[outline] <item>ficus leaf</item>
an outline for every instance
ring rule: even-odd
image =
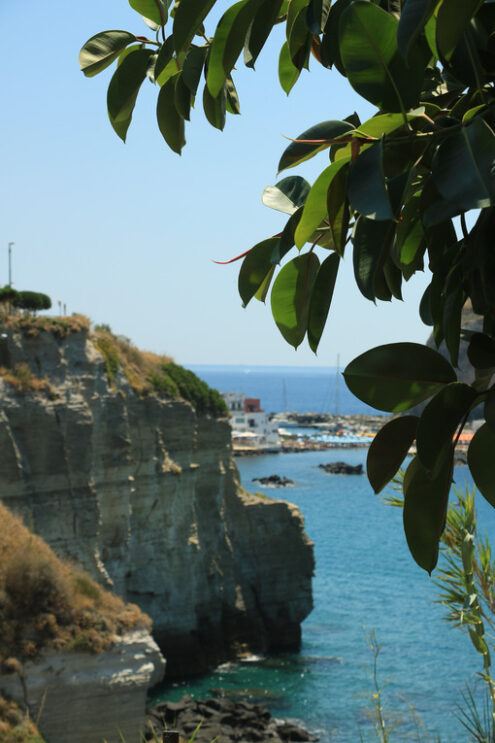
[[[198,47],[192,46],[186,55],[182,68],[182,73],[184,82],[187,86],[194,97],[195,97],[205,62],[207,51],[207,46]]]
[[[129,5],[135,10],[143,16],[159,26],[165,25],[168,17],[168,4],[163,0],[129,0]]]
[[[283,153],[278,165],[278,171],[293,167],[312,157],[318,153],[330,147],[330,140],[339,138],[353,131],[354,127],[348,122],[334,120],[323,122],[312,127],[300,134],[295,141],[290,144]],[[296,140],[314,140],[306,142]]]
[[[356,283],[362,295],[371,301],[375,301],[375,281],[377,273],[384,263],[386,253],[394,232],[394,223],[390,221],[376,221],[360,216],[356,222],[353,238],[353,264]]]
[[[215,4],[215,0],[181,0],[175,11],[173,26],[173,35],[175,46],[177,52],[187,49],[197,30]]]
[[[406,0],[401,12],[398,27],[397,37],[399,50],[404,58],[407,59],[410,49],[424,28],[429,18],[438,4],[438,0]]]
[[[310,186],[308,182],[300,176],[288,176],[275,184],[275,186],[267,186],[264,190],[262,196],[262,201],[264,205],[276,210],[291,215],[301,206],[305,203],[307,197],[310,190]]]
[[[379,493],[396,474],[408,452],[415,438],[419,417],[411,415],[405,415],[394,419],[386,423],[375,436],[369,448],[367,459],[367,473],[369,481],[375,493]]]
[[[280,12],[282,5],[282,0],[266,0],[257,10],[245,40],[244,55],[244,61],[247,66],[253,68],[258,57],[267,39]]]
[[[355,358],[345,369],[344,378],[348,387],[353,394],[368,405],[387,412],[400,412],[408,409],[430,397],[447,384],[456,381],[455,371],[449,363],[441,354],[426,346],[414,343],[393,343],[374,348]]]
[[[495,387],[492,387],[488,390],[484,406],[484,414],[486,423],[490,428],[493,433],[495,433]]]
[[[111,30],[96,34],[87,41],[82,48],[79,55],[79,61],[80,67],[85,76],[90,77],[94,76],[110,65],[128,45],[136,41],[136,36],[126,31],[116,30]]]
[[[435,470],[443,450],[448,444],[452,444],[453,437],[464,417],[471,407],[476,398],[477,394],[473,388],[466,384],[455,382],[447,385],[434,396],[425,408],[421,416],[417,432],[417,451],[419,459],[425,468],[431,471]]]
[[[442,463],[437,475],[433,477],[422,465],[418,457],[414,458],[409,465],[404,478],[404,505],[403,518],[405,534],[410,551],[418,565],[431,574],[437,563],[440,537],[445,525],[449,494],[452,481],[453,465],[453,449],[451,447],[444,452]]]
[[[339,32],[341,57],[351,86],[361,95],[382,110],[391,112],[398,111],[405,112],[418,104],[427,59],[416,46],[411,49],[407,65],[398,50],[397,41],[398,20],[374,3],[363,0],[355,0],[342,13]]]
[[[392,220],[394,216],[391,206],[383,169],[383,139],[361,153],[350,167],[348,189],[348,195],[351,206],[366,218],[380,221]]]
[[[319,261],[315,253],[307,253],[297,257],[285,265],[278,274],[273,286],[271,296],[271,306],[274,319],[282,335],[287,342],[297,348],[303,340],[307,330],[310,301],[319,266]]]
[[[148,49],[141,48],[128,55],[116,70],[110,82],[107,93],[107,103],[109,119],[116,133],[125,142],[127,131],[132,119],[132,115],[139,90],[147,74],[150,56],[154,53]]]
[[[331,164],[323,171],[312,186],[307,196],[304,207],[301,219],[295,231],[295,240],[298,248],[302,248],[322,222],[324,218],[328,216],[327,207],[327,194],[332,181],[347,163],[344,159]]]
[[[155,79],[158,79],[160,75],[170,62],[172,60],[174,53],[174,43],[173,36],[169,36],[166,40],[162,45],[159,51],[157,61],[156,59],[154,75],[155,73]]]
[[[177,110],[175,102],[176,85],[179,75],[177,75],[168,79],[161,88],[158,96],[157,105],[157,120],[160,131],[166,142],[171,149],[179,155],[185,143],[184,120]]]
[[[224,129],[226,117],[226,88],[224,86],[217,97],[213,98],[206,84],[203,90],[203,108],[207,119],[211,125],[220,130]]]
[[[238,284],[238,289],[244,306],[246,306],[262,285],[268,275],[273,268],[273,264],[271,258],[274,248],[278,242],[278,238],[270,238],[255,245],[249,252],[244,259],[239,273]]]
[[[495,170],[492,166],[495,156],[495,134],[483,119],[475,118],[466,126],[448,136],[442,141],[435,154],[432,164],[432,175],[437,188],[443,198],[462,210],[487,207],[494,203],[495,195]]]
[[[450,60],[471,19],[476,13],[483,3],[483,0],[463,0],[462,4],[454,0],[444,0],[440,5],[436,21],[436,45],[440,57],[446,60]]]
[[[217,96],[225,83],[227,76],[231,72],[244,45],[246,36],[254,15],[260,4],[260,0],[241,0],[227,9],[218,23],[210,50],[206,83],[213,98]]]
[[[285,93],[288,95],[298,79],[301,71],[296,67],[294,65],[291,59],[287,41],[285,41],[281,48],[279,58],[278,71],[280,84]]]
[[[337,276],[338,270],[340,263],[340,259],[337,253],[332,253],[323,262],[318,271],[312,292],[309,311],[308,330],[308,342],[312,351],[316,353],[327,319],[330,308]]]
[[[475,483],[482,494],[494,508],[495,506],[495,431],[485,422],[476,432],[469,446],[468,453],[468,464]]]
[[[336,251],[343,257],[349,223],[350,213],[347,196],[348,168],[343,168],[333,177],[327,191],[327,213],[334,246]]]

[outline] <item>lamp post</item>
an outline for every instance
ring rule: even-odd
[[[16,243],[12,242],[8,242],[8,284],[10,288],[12,285],[12,270],[11,272],[12,261],[11,257],[12,253],[12,246]]]

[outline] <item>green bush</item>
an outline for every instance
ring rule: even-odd
[[[227,408],[225,402],[218,391],[211,388],[191,371],[184,368],[172,362],[161,365],[162,373],[174,383],[178,389],[180,396],[192,403],[198,413],[209,413],[217,417],[227,414]]]
[[[46,310],[51,308],[52,304],[50,297],[43,293],[31,291],[22,291],[16,292],[16,296],[13,297],[13,305],[18,308],[33,311]]]

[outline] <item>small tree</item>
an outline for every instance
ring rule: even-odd
[[[204,28],[216,0],[181,0],[172,7],[169,0],[128,0],[153,31],[152,38],[120,30],[97,33],[82,48],[79,59],[84,75],[94,76],[117,60],[118,64],[109,84],[107,101],[110,122],[119,137],[126,138],[139,90],[146,77],[158,86],[157,124],[168,146],[179,154],[185,143],[185,125],[194,102],[201,101],[209,124],[223,130],[227,115],[241,112],[232,73],[243,50],[245,64],[252,68],[275,25],[286,27],[279,60],[279,79],[287,94],[311,61],[343,74],[356,92],[377,108],[374,116],[363,123],[355,113],[312,125],[290,143],[279,160],[278,171],[288,170],[324,151],[331,158],[313,185],[292,174],[264,190],[263,203],[288,214],[279,234],[262,240],[240,256],[239,291],[244,304],[270,296],[272,315],[284,339],[296,348],[306,338],[313,351],[317,349],[328,316],[340,264],[351,243],[356,284],[363,295],[372,302],[402,299],[402,283],[427,264],[433,276],[419,307],[422,320],[432,328],[437,346],[445,339],[451,361],[426,346],[404,342],[373,348],[350,363],[343,374],[349,387],[361,400],[383,411],[398,413],[429,400],[421,416],[411,415],[386,423],[374,441],[368,457],[368,478],[378,493],[395,474],[414,440],[418,450],[404,477],[404,527],[412,557],[430,573],[437,563],[439,540],[444,528],[453,469],[454,445],[472,408],[483,402],[486,422],[477,432],[469,448],[468,464],[481,493],[495,506],[495,387],[490,381],[495,370],[495,252],[492,244],[495,225],[495,5],[488,0],[280,0],[241,0],[226,9],[211,37]],[[470,385],[456,381],[460,338],[469,340],[469,358],[476,380]],[[471,333],[461,328],[461,310],[468,298],[483,321],[482,333]]]
[[[20,309],[36,312],[40,310],[45,310],[50,309],[52,305],[50,297],[46,294],[32,291],[21,291],[16,293],[16,295],[13,300],[14,306]]]

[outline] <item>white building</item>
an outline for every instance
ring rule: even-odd
[[[280,451],[281,447],[277,423],[269,421],[265,411],[260,408],[260,398],[248,398],[242,393],[221,393],[230,412],[231,420],[233,445],[234,449],[248,449],[268,451]]]

